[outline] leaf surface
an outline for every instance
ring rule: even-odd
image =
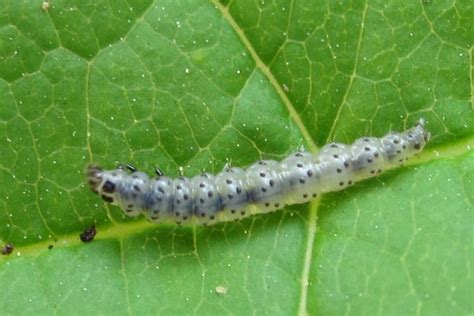
[[[472,4],[468,1],[433,2],[359,1],[350,2],[272,1],[150,1],[51,1],[43,11],[41,1],[3,1],[0,17],[0,242],[16,245],[12,255],[0,257],[0,281],[4,288],[0,300],[3,312],[10,314],[46,313],[183,314],[313,314],[328,315],[393,314],[473,314],[473,282],[472,278],[474,169],[474,116],[472,100]],[[433,138],[424,152],[405,167],[361,183],[345,191],[328,194],[308,204],[290,206],[276,213],[208,227],[182,227],[156,226],[143,219],[125,219],[119,208],[106,205],[86,187],[84,169],[91,162],[113,169],[117,162],[131,163],[150,173],[158,165],[169,176],[192,175],[205,171],[218,173],[225,165],[246,166],[258,159],[281,159],[302,146],[314,152],[329,141],[349,143],[364,135],[382,136],[390,130],[403,130],[422,117],[426,119]],[[82,244],[77,235],[94,223],[99,231],[93,243]]]

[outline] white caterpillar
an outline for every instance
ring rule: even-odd
[[[332,143],[325,146],[316,154],[305,152],[296,152],[280,162],[269,160],[258,161],[245,170],[238,168],[228,168],[215,176],[205,173],[190,179],[183,177],[173,179],[163,176],[158,172],[157,178],[150,178],[144,173],[133,170],[129,172],[121,168],[113,170],[104,170],[97,166],[89,166],[87,173],[89,183],[93,191],[98,194],[107,202],[118,205],[130,216],[136,216],[144,212],[152,222],[164,222],[213,224],[218,222],[244,218],[255,214],[271,212],[282,208],[286,205],[306,202],[322,193],[341,190],[361,180],[373,177],[385,170],[400,166],[409,158],[420,152],[430,138],[430,134],[424,129],[424,120],[420,120],[414,127],[402,133],[390,133],[381,138],[366,137],[357,140],[351,145]]]

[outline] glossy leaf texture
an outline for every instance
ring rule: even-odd
[[[473,7],[471,1],[356,1],[208,0],[50,1],[3,0],[0,11],[0,242],[16,247],[10,255],[0,256],[0,273],[2,314],[83,314],[252,314],[385,315],[422,314],[464,315],[473,313],[473,275],[474,115],[472,99]],[[410,126],[423,116],[433,137],[425,151],[406,166],[337,193],[328,194],[308,204],[292,206],[275,213],[209,227],[175,227],[149,224],[146,220],[125,218],[117,207],[108,206],[88,189],[83,170],[92,162],[113,169],[118,162],[131,163],[150,174],[156,165],[170,176],[192,176],[203,171],[218,173],[225,165],[246,166],[258,159],[281,159],[302,146],[313,152],[330,141],[349,143],[365,135],[378,136]],[[79,233],[94,224],[99,232],[92,243],[81,243]]]

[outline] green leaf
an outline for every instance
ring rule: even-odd
[[[43,11],[41,1],[4,0],[0,8],[0,243],[14,243],[14,253],[0,257],[1,307],[5,314],[157,314],[257,314],[384,315],[425,314],[460,315],[473,313],[473,279],[472,275],[474,190],[474,115],[472,99],[473,7],[471,1],[309,1],[187,0],[81,1],[51,0]],[[144,219],[126,219],[117,207],[109,207],[86,187],[84,169],[92,162],[112,169],[118,162],[131,163],[150,173],[157,164],[169,175],[194,175],[204,170],[217,173],[229,162],[236,166],[247,166],[259,158],[279,159],[303,146],[313,152],[331,140],[349,143],[364,135],[381,136],[391,130],[404,130],[422,116],[434,137],[422,154],[405,167],[358,184],[346,191],[328,194],[308,204],[289,206],[283,211],[210,227],[175,227],[151,225]],[[81,244],[78,235],[94,223],[99,231],[93,243]]]

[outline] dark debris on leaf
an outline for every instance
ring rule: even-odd
[[[82,242],[87,243],[93,241],[97,231],[94,224],[90,228],[86,228],[80,235],[80,238]]]
[[[3,246],[1,251],[2,255],[8,255],[12,253],[14,249],[14,245],[10,243],[8,243]]]

